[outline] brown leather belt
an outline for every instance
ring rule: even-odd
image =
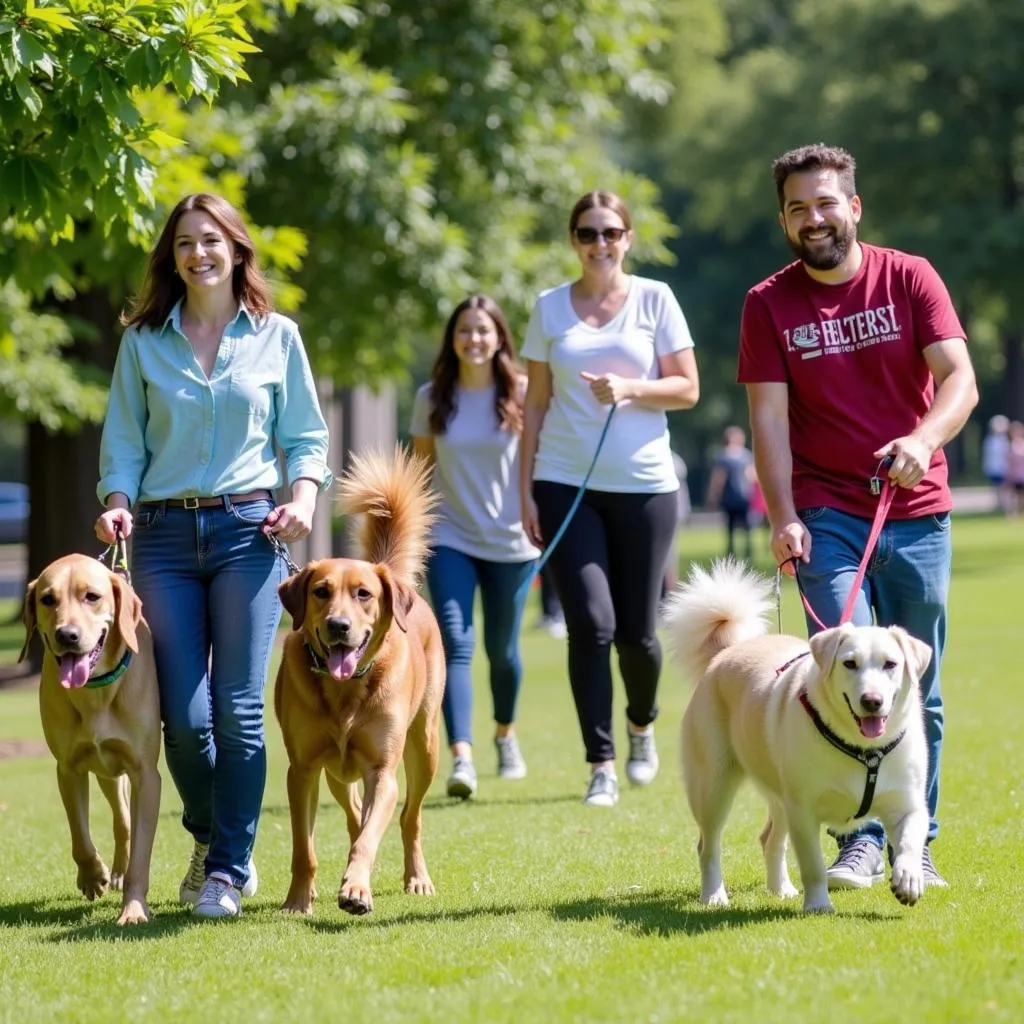
[[[214,496],[210,497],[194,497],[166,499],[158,502],[148,502],[145,504],[163,504],[169,507],[191,509],[216,507],[223,506],[223,496]],[[227,495],[227,498],[232,505],[238,505],[263,500],[273,500],[273,494],[265,488],[246,493]]]

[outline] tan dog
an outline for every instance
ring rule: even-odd
[[[703,904],[723,906],[729,903],[721,873],[722,832],[735,793],[744,776],[752,779],[769,805],[769,818],[761,837],[770,891],[782,897],[797,896],[786,867],[787,833],[792,839],[804,888],[804,911],[832,912],[819,834],[822,823],[847,832],[862,820],[880,818],[895,852],[890,886],[899,901],[913,905],[924,892],[922,859],[929,821],[925,798],[927,754],[918,682],[931,657],[931,648],[900,629],[845,625],[818,633],[808,642],[793,636],[765,635],[771,583],[734,562],[716,563],[710,575],[697,567],[671,597],[665,617],[675,655],[697,684],[683,720],[682,739],[685,788],[698,827]],[[882,754],[872,794],[867,761]],[[814,717],[841,744],[835,745],[817,725]],[[870,811],[861,810],[870,795]]]
[[[393,815],[398,797],[397,767],[404,757],[407,794],[401,817],[406,892],[422,894],[435,892],[421,849],[421,806],[438,766],[440,709],[446,668],[440,632],[431,608],[414,590],[423,565],[434,497],[427,487],[428,465],[397,448],[393,458],[380,454],[355,459],[352,472],[342,481],[342,509],[349,514],[364,514],[360,543],[367,560],[331,559],[313,562],[280,586],[279,593],[294,625],[286,639],[275,690],[275,707],[290,762],[287,785],[292,828],[292,879],[283,910],[311,914],[317,864],[313,840],[321,768],[326,770],[328,786],[346,814],[351,847],[337,900],[340,908],[356,915],[373,910],[370,876],[381,840]],[[362,802],[356,787],[363,781]]]
[[[159,812],[161,782],[157,767],[160,747],[160,708],[151,637],[135,590],[95,558],[72,553],[53,562],[27,586],[23,614],[26,636],[20,659],[26,655],[33,632],[38,629],[45,647],[40,688],[40,712],[45,739],[57,762],[58,785],[70,827],[73,858],[78,867],[77,886],[90,901],[102,896],[108,888],[124,890],[119,925],[147,922],[150,861]],[[112,869],[108,869],[93,844],[89,827],[89,772],[94,774],[113,811],[115,848]]]

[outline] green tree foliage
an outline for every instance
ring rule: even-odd
[[[651,69],[651,57],[667,38],[655,0],[572,0],[538,5],[509,0],[452,0],[440,5],[407,0],[345,4],[329,0],[304,0],[290,17],[283,11],[255,38],[262,52],[249,63],[254,86],[232,91],[220,118],[244,129],[243,152],[226,158],[249,182],[249,208],[257,220],[288,217],[308,238],[309,255],[297,277],[307,296],[301,312],[302,329],[320,368],[346,384],[406,372],[414,342],[424,335],[435,345],[443,315],[466,293],[479,287],[496,294],[520,325],[539,288],[557,283],[571,268],[566,222],[570,204],[582,190],[601,187],[621,190],[636,211],[640,251],[653,262],[670,258],[662,242],[672,231],[658,207],[656,189],[648,179],[621,171],[615,150],[621,95],[664,101],[666,81]]]
[[[0,280],[9,282],[0,295],[0,343],[5,357],[18,363],[0,374],[0,406],[53,428],[70,428],[103,415],[95,383],[84,368],[97,333],[75,320],[61,327],[48,317],[36,317],[18,290],[40,301],[70,302],[75,294],[102,286],[123,294],[124,282],[140,265],[139,247],[148,244],[159,217],[159,200],[168,193],[156,184],[155,166],[177,140],[165,128],[179,113],[179,104],[195,98],[211,101],[221,83],[246,78],[242,58],[255,50],[239,14],[243,3],[75,0],[67,5],[0,0]],[[79,342],[73,359],[65,358],[71,331]],[[200,167],[186,165],[196,180],[202,180]],[[36,369],[46,369],[46,383],[36,377]]]
[[[1024,81],[1017,68],[1024,38],[1024,6],[1014,0],[770,0],[689,1],[678,5],[689,24],[703,24],[703,33],[678,32],[672,46],[681,58],[672,64],[676,91],[662,127],[663,147],[641,168],[666,184],[666,201],[685,229],[678,244],[680,292],[686,295],[709,379],[726,383],[734,370],[739,311],[747,288],[790,258],[776,222],[777,204],[770,176],[771,159],[792,146],[822,140],[847,147],[858,159],[858,189],[865,203],[861,237],[923,254],[938,267],[966,321],[983,386],[983,409],[1002,405],[1024,415],[1024,376],[1020,376],[1020,329],[1024,319],[1024,299],[1016,286],[1021,264],[1019,239],[1024,231],[1024,127]],[[723,402],[702,402],[707,430],[746,416],[742,391],[734,387]],[[1005,377],[1017,381],[1003,389]]]

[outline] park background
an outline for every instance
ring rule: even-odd
[[[349,451],[404,435],[413,388],[426,379],[448,312],[467,292],[485,290],[503,304],[520,339],[535,295],[575,272],[566,219],[576,196],[595,187],[620,191],[635,213],[637,241],[629,268],[670,282],[683,305],[698,346],[703,398],[694,410],[669,415],[674,445],[687,461],[695,505],[703,498],[708,462],[728,422],[746,422],[745,396],[734,380],[738,322],[745,290],[788,260],[769,171],[772,158],[791,146],[824,139],[854,152],[865,210],[860,237],[925,255],[939,269],[967,327],[982,392],[979,410],[949,451],[955,483],[978,482],[982,426],[993,412],[1024,418],[1024,292],[1019,288],[1024,232],[1024,77],[1019,74],[1024,8],[1018,0],[568,0],[524,3],[519,0],[203,2],[0,2],[0,479],[27,480],[32,500],[27,563],[31,574],[60,553],[91,548],[99,429],[119,336],[118,315],[138,286],[145,255],[170,207],[187,191],[216,190],[244,209],[282,309],[298,320],[318,378],[332,433],[332,463],[341,470]],[[323,515],[302,557],[341,551],[344,532]]]
[[[98,441],[123,304],[134,293],[153,234],[182,193],[213,189],[244,208],[282,309],[298,319],[321,385],[337,471],[351,449],[402,436],[413,386],[425,379],[448,310],[471,289],[498,297],[520,337],[536,294],[574,272],[566,221],[573,199],[595,186],[620,191],[634,210],[638,237],[632,269],[670,282],[697,339],[704,397],[694,410],[669,414],[674,443],[688,461],[697,505],[724,425],[746,420],[744,392],[733,383],[739,314],[746,288],[791,258],[777,225],[769,162],[788,147],[820,139],[849,148],[859,160],[863,239],[925,254],[944,276],[967,328],[981,389],[979,410],[949,451],[956,484],[979,484],[982,427],[993,412],[1024,419],[1024,294],[1021,290],[1024,164],[1024,4],[1014,0],[430,0],[203,3],[0,0],[0,479],[28,481],[33,499],[27,554],[16,553],[18,582],[60,553],[93,550]],[[374,916],[356,922],[330,899],[347,849],[342,815],[324,799],[318,824],[324,895],[312,921],[280,916],[289,859],[283,752],[276,723],[268,722],[271,763],[259,847],[261,890],[235,925],[205,930],[175,900],[188,845],[167,771],[153,867],[152,924],[130,932],[115,927],[116,897],[87,904],[74,889],[66,832],[30,674],[0,695],[0,1023],[213,1019],[219,1021],[646,1021],[1018,1022],[1024,1015],[1020,693],[1021,520],[965,515],[958,504],[945,687],[948,715],[939,864],[952,886],[904,910],[882,886],[838,898],[836,919],[810,919],[766,896],[757,836],[764,812],[752,791],[741,797],[727,834],[728,911],[700,908],[694,826],[678,783],[678,725],[688,690],[667,668],[659,730],[664,769],[600,820],[580,802],[586,775],[559,643],[537,628],[524,631],[526,674],[519,725],[531,775],[504,787],[482,756],[478,799],[448,801],[438,780],[428,801],[425,841],[439,896],[418,902],[401,892],[397,828],[391,827],[381,851]],[[696,523],[679,535],[680,566],[721,552],[720,529]],[[0,601],[0,683],[23,642],[15,598]],[[309,553],[338,549],[342,533],[322,514]],[[478,658],[476,731],[484,748],[491,723]],[[799,603],[790,586],[783,593],[783,626],[801,631]],[[107,808],[94,798],[93,833],[109,851]],[[771,567],[763,536],[758,538],[757,565]]]

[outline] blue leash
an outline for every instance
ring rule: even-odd
[[[548,560],[564,534],[582,499],[606,438],[617,404],[613,402],[606,419],[599,440],[590,465],[570,507],[558,530],[535,564],[532,571],[520,585],[516,595],[518,600],[521,591],[528,592],[534,581]]]

